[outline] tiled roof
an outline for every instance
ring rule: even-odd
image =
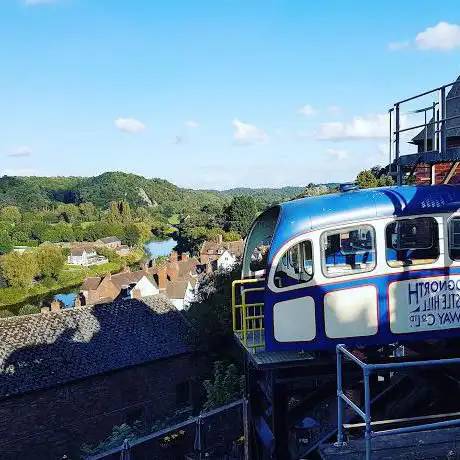
[[[136,284],[145,276],[149,279],[151,283],[157,287],[156,283],[152,276],[146,271],[138,270],[140,271],[128,272],[123,272],[116,274],[112,275],[110,280],[115,287],[119,289],[126,285]],[[89,277],[91,278],[86,278],[82,285],[81,290],[96,290],[103,279],[100,277]]]
[[[166,300],[159,296],[155,296],[142,301],[134,300],[121,301],[90,307],[83,307],[55,312],[9,318],[0,320],[0,397],[41,389],[102,373],[177,355],[189,351],[188,340],[191,330],[182,315]]]
[[[191,258],[187,260],[182,260],[178,261],[178,276],[182,277],[187,275],[191,273],[196,273],[196,268],[199,264],[199,260],[195,258]]]
[[[456,83],[451,88],[446,98],[446,116],[447,118],[460,115],[460,76],[456,79]],[[447,138],[460,136],[460,118],[457,118],[446,121],[446,134]],[[423,128],[412,140],[411,142],[416,144],[424,142],[426,128]],[[430,124],[428,127],[427,136],[429,140],[433,138],[434,124]],[[430,112],[427,112],[429,117]],[[432,122],[433,118],[429,121]]]
[[[87,291],[92,290],[96,290],[103,279],[100,277],[90,277],[85,279],[81,287],[81,290]]]
[[[203,245],[200,252],[204,255],[206,254],[215,255],[220,255],[219,250],[228,250],[231,254],[239,257],[243,255],[244,249],[244,243],[242,239],[237,241],[227,242],[218,243],[210,241],[206,241]]]
[[[113,237],[105,237],[100,240],[101,241],[106,244],[110,243],[121,242],[121,240],[119,238],[115,237],[111,236]]]
[[[167,285],[166,290],[166,294],[169,299],[184,299],[187,289],[189,281],[185,280],[177,280],[173,281],[170,281]]]

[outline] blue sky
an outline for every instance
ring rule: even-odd
[[[456,79],[460,71],[460,11],[457,0],[430,1],[404,2],[393,0],[332,0],[321,2],[302,0],[0,0],[0,174],[41,175],[94,175],[109,170],[119,170],[168,179],[178,185],[197,188],[228,188],[238,186],[277,186],[352,180],[360,169],[385,162],[387,122],[384,114],[395,101]]]

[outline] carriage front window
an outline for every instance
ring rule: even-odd
[[[388,225],[386,229],[386,254],[387,262],[390,267],[399,267],[434,263],[438,258],[440,253],[439,248],[438,225],[436,221],[433,217],[419,217],[421,218],[405,219],[398,220]]]
[[[329,231],[322,234],[322,265],[324,275],[328,277],[334,277],[371,271],[376,267],[375,244],[375,232],[372,226],[366,225],[351,227],[345,229]]]
[[[312,242],[308,241],[303,241],[287,250],[279,261],[275,274],[274,280],[276,287],[281,288],[306,283],[313,278]]]

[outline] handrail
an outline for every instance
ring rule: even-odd
[[[248,321],[261,320],[264,318],[264,315],[257,315],[247,316],[247,307],[263,307],[263,303],[246,304],[246,294],[252,292],[263,292],[265,288],[250,288],[248,289],[244,289],[241,294],[242,298],[242,311],[243,333],[243,343],[245,347],[248,347]],[[253,343],[251,348],[258,348],[264,345],[260,343],[255,344],[253,337]],[[260,327],[260,331],[264,330]],[[252,330],[256,328],[249,328]]]
[[[237,329],[236,320],[236,309],[237,307],[241,308],[243,304],[236,304],[236,286],[238,285],[242,285],[248,283],[250,283],[249,284],[258,282],[265,281],[265,278],[258,278],[254,279],[246,279],[234,280],[232,283],[232,312],[233,330],[234,332],[238,332],[242,330],[241,329]]]
[[[380,364],[370,364],[363,361],[354,355],[343,345],[339,343],[336,347],[337,377],[337,410],[338,420],[337,441],[336,446],[340,447],[344,445],[343,425],[343,401],[350,407],[363,419],[365,427],[365,438],[366,460],[371,460],[372,450],[372,438],[386,435],[406,433],[426,430],[432,428],[439,428],[460,425],[460,418],[444,421],[428,423],[420,425],[383,430],[374,432],[372,429],[372,425],[370,397],[370,376],[373,371],[403,368],[430,366],[439,366],[451,364],[460,364],[460,358],[447,358],[436,360],[414,361]],[[344,394],[342,382],[342,355],[344,355],[360,366],[363,371],[364,383],[364,392],[365,406],[364,411],[360,408]]]

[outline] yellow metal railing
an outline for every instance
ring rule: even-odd
[[[260,278],[258,279],[236,280],[232,283],[232,307],[233,329],[234,333],[239,337],[245,347],[254,350],[265,347],[264,334],[264,324],[263,303],[246,303],[246,294],[253,292],[263,292],[264,288],[250,288],[245,289],[244,285],[249,284],[249,285],[263,281],[265,280]],[[238,286],[242,286],[241,299],[241,303],[237,304],[237,299],[236,290]]]

